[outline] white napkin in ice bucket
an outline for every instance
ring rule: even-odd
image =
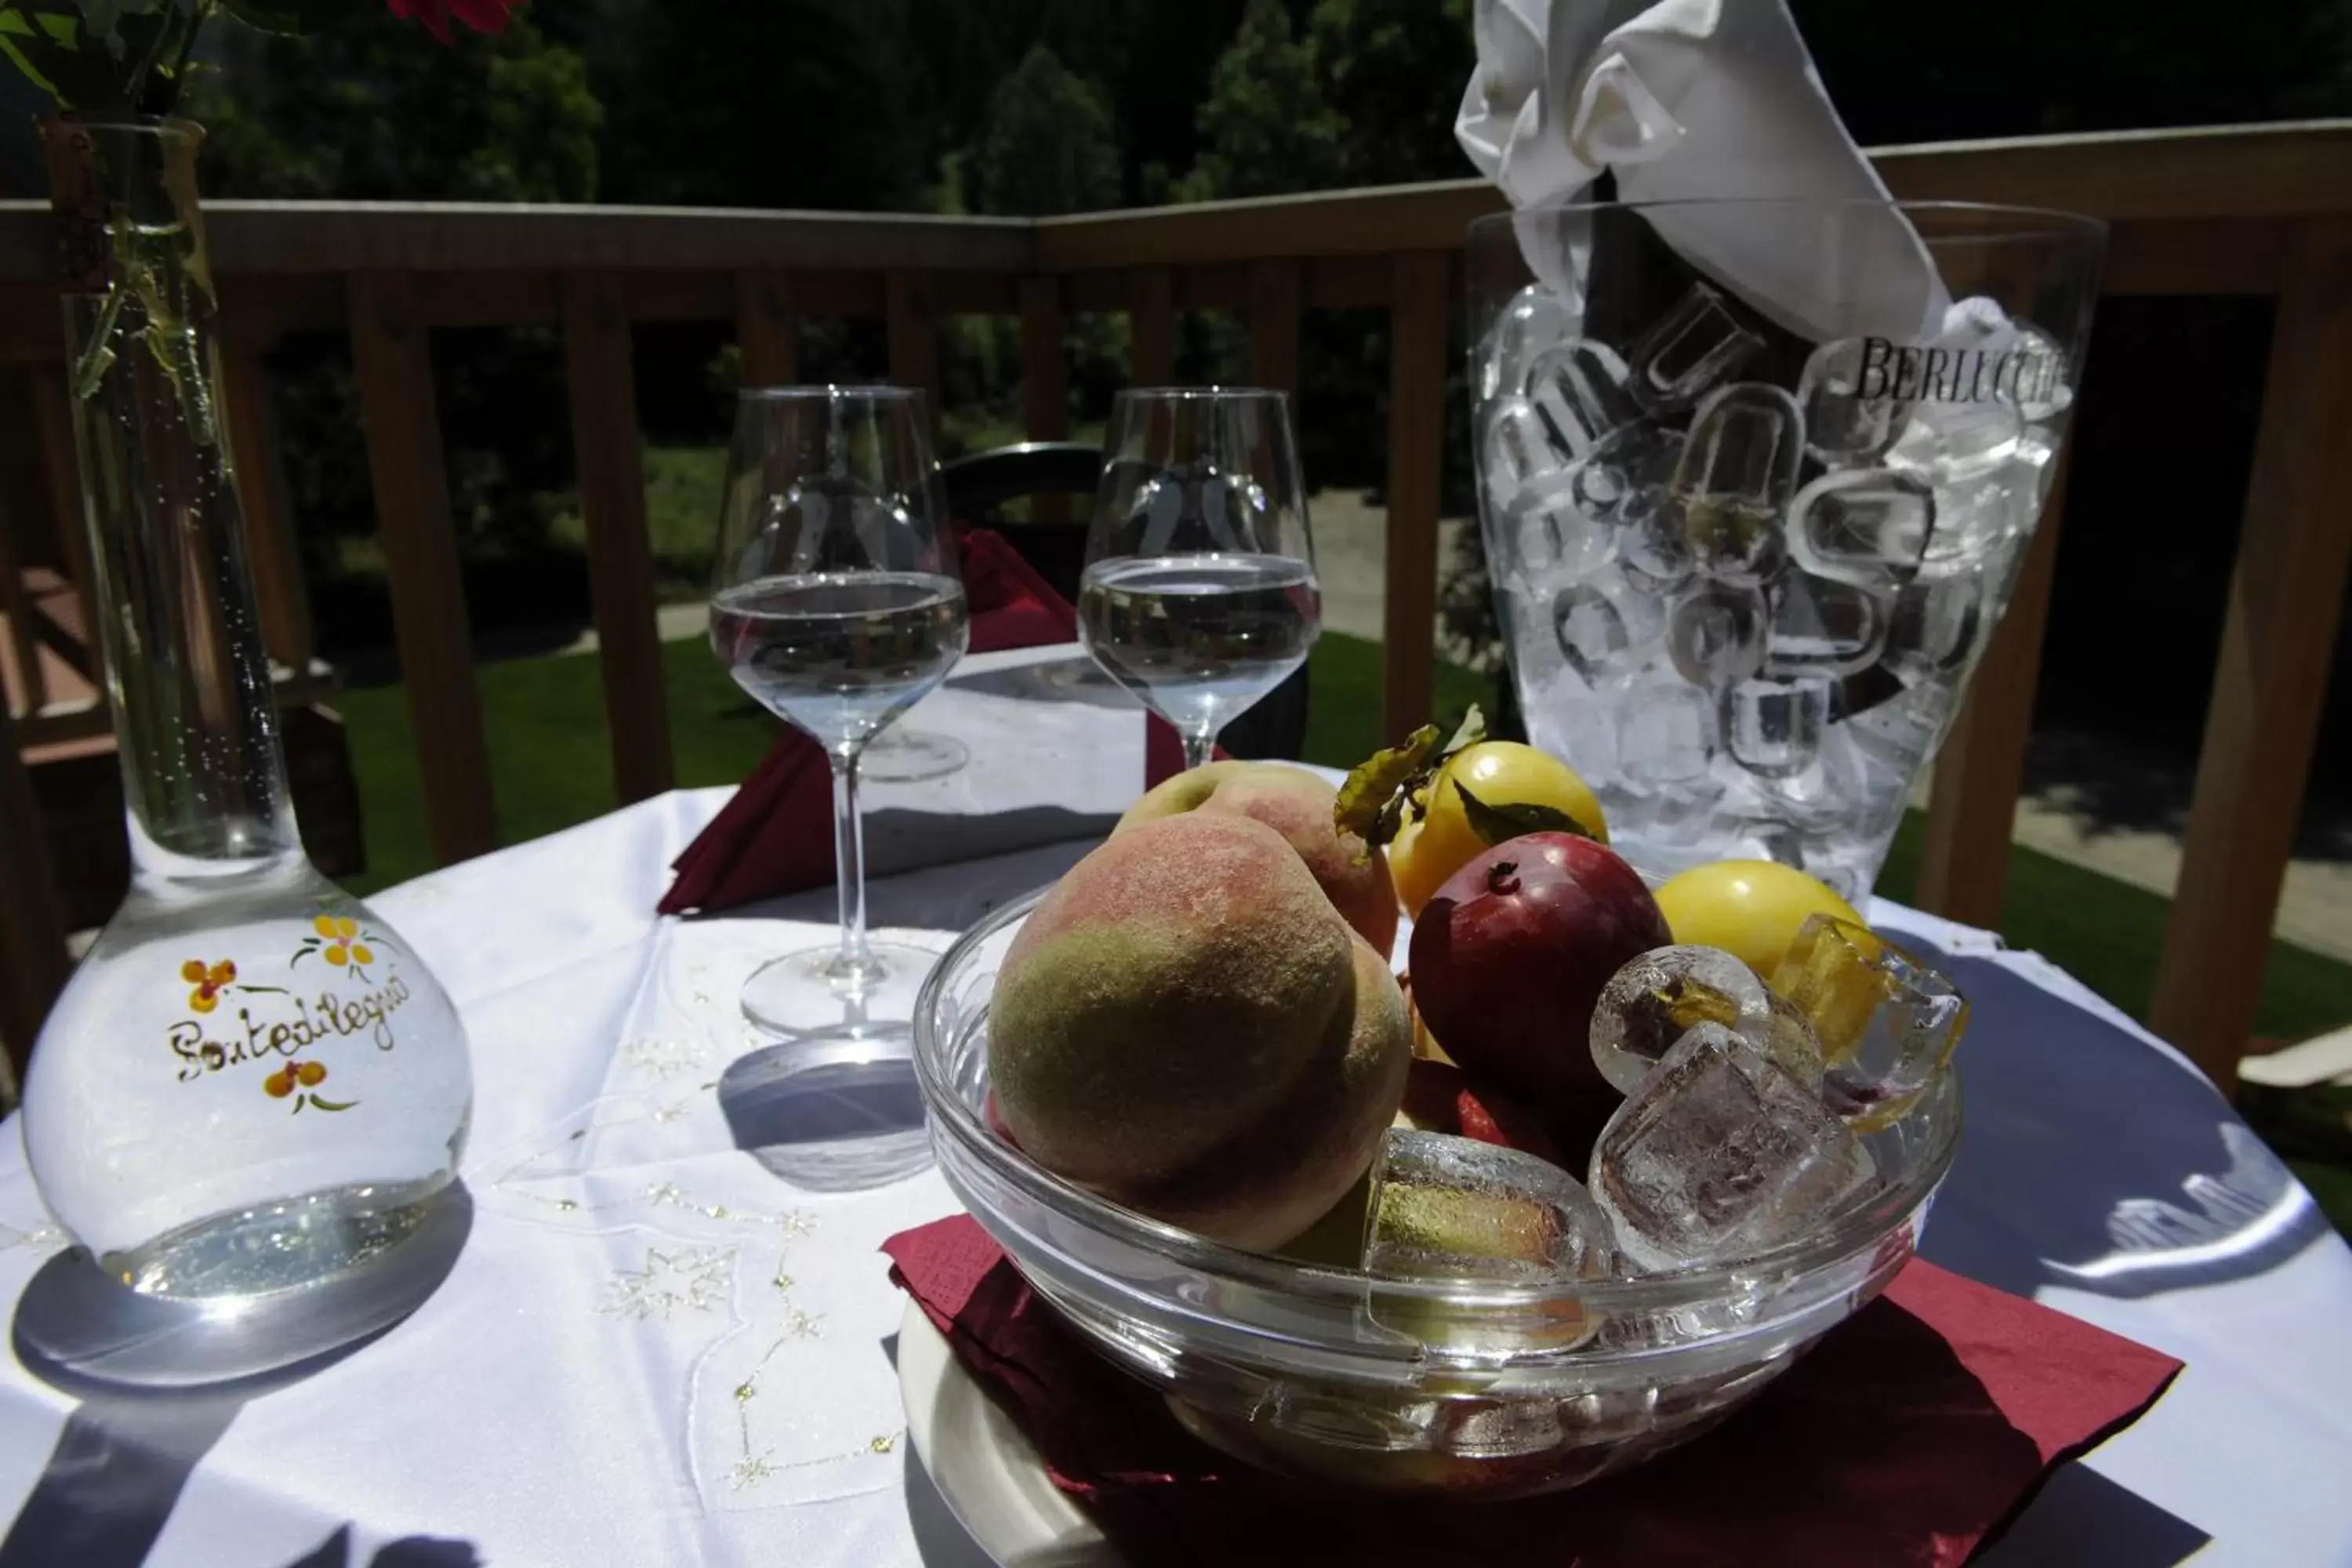
[[[1519,209],[1571,200],[1606,167],[1615,173],[1620,201],[1779,197],[1886,201],[1890,195],[1835,114],[1784,0],[1475,0],[1476,64],[1456,120],[1456,136],[1473,161]],[[1782,326],[1815,342],[1874,334],[1906,342],[1935,337],[1950,300],[1912,225],[1897,211],[1856,211],[1835,226],[1797,210],[1748,207],[1654,211],[1651,223],[1683,257]],[[1521,226],[1521,247],[1538,279],[1571,300],[1581,295],[1566,268],[1582,266],[1582,245],[1531,221]]]

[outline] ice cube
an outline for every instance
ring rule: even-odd
[[[1619,564],[1630,584],[1651,595],[1664,595],[1679,590],[1694,575],[1695,564],[1679,512],[1670,516],[1655,510],[1625,524],[1619,543]]]
[[[2049,421],[2070,407],[2073,397],[2065,355],[2053,338],[2027,321],[2011,317],[1996,300],[1979,295],[1955,301],[1948,309],[1937,346],[1977,354],[1966,363],[1968,386],[1972,393],[1989,392],[2015,405],[2025,419],[2038,423]]]
[[[1683,535],[1689,545],[1696,570],[1718,583],[1752,588],[1770,581],[1780,572],[1786,554],[1779,513],[1738,502],[1699,500],[1676,505]]]
[[[1706,396],[1694,415],[1669,489],[1677,499],[1727,501],[1778,514],[1793,494],[1803,457],[1802,416],[1793,397],[1780,387],[1760,383],[1740,383],[1720,388]]]
[[[2028,424],[2007,469],[2019,492],[2023,515],[2029,523],[2038,519],[2054,479],[2054,467],[2062,433],[2053,426]]]
[[[1659,784],[1643,798],[1641,816],[1629,826],[1629,837],[1644,844],[1661,846],[1696,846],[1719,837],[1718,793],[1703,772],[1691,782]]]
[[[1663,663],[1666,608],[1657,597],[1635,586],[1621,560],[1605,564],[1551,592],[1548,600],[1549,624],[1560,654],[1588,683],[1595,685],[1629,673],[1645,662]]]
[[[1575,757],[1578,773],[1597,788],[1604,786],[1616,773],[1615,716],[1605,697],[1597,692],[1593,684],[1559,660],[1557,640],[1548,648],[1528,648],[1515,643],[1514,675],[1531,743],[1555,756]]]
[[[1911,416],[1884,456],[1887,466],[1917,471],[1938,485],[1995,470],[2019,448],[2026,428],[2015,404],[1996,395],[1974,402],[1948,402],[1925,399],[1912,405]]]
[[[1564,472],[1570,459],[1554,446],[1547,427],[1533,405],[1522,396],[1511,395],[1500,399],[1488,413],[1484,440],[1482,471],[1490,505],[1507,506],[1529,487],[1557,480]]]
[[[1932,681],[1901,689],[1891,699],[1857,712],[1832,727],[1850,746],[1859,784],[1876,797],[1880,795],[1907,793],[1921,759],[1933,752],[1954,711],[1957,698],[1950,684]]]
[[[1923,579],[1905,585],[1895,595],[1884,642],[1884,668],[1908,684],[1937,681],[1965,668],[1977,648],[1985,619],[1982,612],[1985,584],[1981,574]]]
[[[1590,683],[1598,679],[1604,671],[1620,660],[1633,643],[1620,606],[1597,586],[1578,583],[1559,590],[1552,604],[1553,625],[1561,652],[1572,668]]]
[[[1509,553],[1498,565],[1502,572],[1540,585],[1580,578],[1606,563],[1616,552],[1618,530],[1585,515],[1572,501],[1564,476],[1550,476],[1528,488],[1502,509]]]
[[[1920,559],[1922,571],[1945,574],[1979,569],[1988,554],[2011,539],[2029,531],[2040,509],[2037,486],[2031,512],[2022,510],[2017,480],[2019,465],[2013,458],[2000,468],[1955,479],[1937,488],[1933,526]]]
[[[1539,284],[1530,284],[1518,291],[1501,312],[1478,350],[1477,387],[1481,405],[1524,390],[1534,361],[1558,342],[1575,335],[1580,321],[1566,300]]]
[[[1873,1163],[1860,1140],[1810,1089],[1721,1024],[1701,1023],[1684,1035],[1608,1122],[1593,1150],[1588,1180],[1593,1197],[1613,1225],[1619,1250],[1629,1262],[1648,1270],[1735,1261],[1802,1238],[1821,1227],[1837,1207],[1875,1177]]]
[[[1643,411],[1624,387],[1630,372],[1623,359],[1605,343],[1583,338],[1559,342],[1535,358],[1526,373],[1524,393],[1544,418],[1556,442],[1575,458],[1588,455],[1609,436],[1641,418]]]
[[[1703,777],[1718,746],[1717,705],[1707,693],[1684,682],[1668,672],[1656,672],[1612,686],[1608,695],[1617,715],[1619,767],[1635,784],[1656,785],[1683,784]]]
[[[1516,1281],[1602,1279],[1613,1267],[1613,1249],[1607,1222],[1582,1184],[1563,1170],[1530,1154],[1465,1138],[1404,1129],[1391,1129],[1372,1168],[1363,1267],[1376,1276]]]
[[[1756,674],[1763,663],[1769,616],[1763,594],[1756,588],[1710,584],[1678,599],[1669,614],[1666,631],[1667,651],[1675,669],[1693,685],[1721,689]]]
[[[1721,1025],[1740,1037],[1751,1048],[1769,1055],[1799,1082],[1819,1086],[1823,1069],[1821,1049],[1802,1015],[1773,993],[1747,963],[1718,948],[1677,944],[1651,951],[1630,961],[1607,984],[1595,1005],[1590,1036],[1591,1052],[1603,1077],[1622,1094],[1633,1095],[1668,1050],[1690,1029],[1704,1022]]]
[[[1801,676],[1847,676],[1866,668],[1881,657],[1894,595],[1802,572],[1786,574],[1772,592],[1772,616],[1766,650],[1765,673],[1778,679]]]
[[[1727,752],[1749,773],[1767,778],[1782,778],[1803,773],[1815,760],[1828,720],[1831,682],[1822,677],[1809,676],[1785,681],[1752,678],[1738,684],[1727,694],[1722,725]]]
[[[1798,398],[1803,415],[1807,450],[1826,467],[1835,469],[1876,462],[1904,426],[1906,405],[1887,394],[1887,377],[1876,377],[1870,396],[1864,395],[1866,345],[1864,340],[1848,339],[1823,343],[1811,353],[1801,374]]]
[[[1941,331],[1937,339],[1938,345],[1962,349],[1979,348],[2011,329],[2010,317],[1998,301],[1987,296],[1968,296],[1952,301],[1946,309]]]
[[[1739,768],[1748,783],[1764,798],[1771,814],[1795,829],[1801,837],[1834,837],[1843,839],[1854,834],[1858,823],[1874,819],[1866,802],[1870,798],[1846,725],[1832,721],[1824,726],[1807,765],[1798,770],[1769,776]],[[1801,845],[1799,857],[1810,872],[1818,856],[1809,843]]]
[[[1772,986],[1812,1023],[1828,1068],[1823,1098],[1851,1126],[1865,1133],[1889,1125],[1909,1110],[1945,1069],[1966,1026],[1969,1006],[1948,977],[1913,953],[1864,927],[1825,914],[1808,919],[1773,975]]]
[[[1801,489],[1790,503],[1787,532],[1788,552],[1810,574],[1869,587],[1889,586],[1916,575],[1937,520],[1936,489],[1917,473],[1885,468],[1833,470]]]
[[[1717,290],[1703,283],[1694,283],[1675,307],[1644,331],[1627,352],[1629,392],[1644,407],[1655,413],[1687,405],[1730,375],[1763,348],[1763,339],[1740,324]]]
[[[1667,504],[1680,512],[1683,532],[1698,570],[1719,580],[1750,586],[1769,579],[1779,570],[1784,549],[1780,521],[1794,492],[1803,457],[1801,416],[1792,397],[1780,388],[1762,384],[1736,384],[1709,394],[1695,414],[1667,487]]]
[[[2047,426],[2070,408],[2074,395],[2068,381],[2065,356],[2055,342],[2047,334],[2027,323],[2016,321],[2017,341],[2009,350],[2013,361],[1998,373],[2022,417],[2031,425]]]
[[[1655,511],[1680,448],[1678,434],[1657,425],[1643,422],[1619,427],[1598,439],[1584,452],[1571,460],[1567,471],[1570,500],[1580,511],[1596,521],[1622,525],[1633,524]]]

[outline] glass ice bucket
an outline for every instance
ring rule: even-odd
[[[1665,871],[1723,858],[1768,858],[1803,868],[1853,900],[1869,889],[1914,785],[1933,755],[2008,600],[2055,478],[2088,330],[2105,233],[2097,221],[2053,212],[1960,205],[1767,201],[1572,205],[1496,216],[1473,224],[1468,240],[1471,391],[1483,540],[1517,692],[1532,742],[1574,766],[1601,797],[1614,841],[1640,865]]]

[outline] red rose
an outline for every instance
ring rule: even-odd
[[[399,17],[420,21],[445,45],[451,41],[450,19],[453,15],[471,29],[490,34],[502,30],[510,11],[519,5],[522,0],[386,0],[393,13]]]

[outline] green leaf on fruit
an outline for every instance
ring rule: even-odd
[[[1486,726],[1480,708],[1474,702],[1467,709],[1453,737],[1447,741],[1435,761],[1440,763],[1470,746],[1483,742],[1487,737]]]
[[[1456,779],[1453,784],[1463,804],[1467,824],[1480,839],[1491,847],[1531,833],[1561,832],[1590,839],[1594,836],[1567,813],[1549,805],[1535,804],[1488,805]]]
[[[1405,797],[1409,782],[1424,771],[1430,758],[1438,752],[1442,733],[1433,723],[1416,730],[1399,746],[1381,750],[1352,770],[1339,788],[1334,808],[1334,825],[1340,832],[1357,834],[1371,845],[1386,844],[1392,837],[1402,819],[1401,801]]]
[[[1415,796],[1451,756],[1486,739],[1486,724],[1480,709],[1473,703],[1451,738],[1441,741],[1441,731],[1434,723],[1420,727],[1397,747],[1383,749],[1352,770],[1339,789],[1334,810],[1334,825],[1341,833],[1360,836],[1370,848],[1393,841]]]

